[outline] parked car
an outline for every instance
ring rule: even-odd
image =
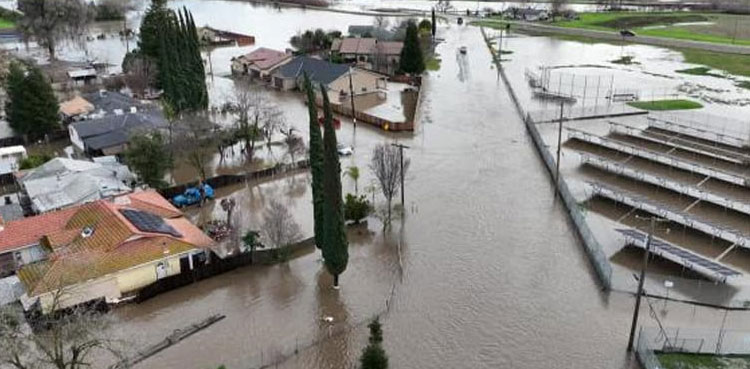
[[[624,29],[620,31],[620,35],[623,37],[633,37],[637,35],[633,32],[633,31],[625,29]]]
[[[172,202],[175,206],[179,207],[183,207],[196,204],[200,202],[201,198],[201,192],[199,187],[191,187],[186,189],[184,193],[177,195],[172,198]],[[202,186],[204,193],[205,199],[214,199],[214,191],[211,186],[207,184],[203,184]]]
[[[337,147],[338,154],[342,156],[349,156],[353,154],[354,149],[350,146],[345,145],[341,144],[338,144]]]

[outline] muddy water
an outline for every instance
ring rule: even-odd
[[[601,295],[589,265],[560,205],[556,205],[546,174],[493,68],[477,28],[440,29],[446,40],[438,49],[445,56],[464,45],[471,50],[465,60],[444,59],[442,69],[426,78],[422,125],[414,135],[389,136],[360,126],[355,134],[346,123],[338,137],[356,145],[355,155],[341,164],[363,167],[360,190],[371,180],[366,168],[373,145],[397,139],[412,147],[407,153],[413,162],[407,180],[407,216],[384,234],[375,219],[370,219],[370,232],[350,232],[350,261],[339,291],[332,290],[317,253],[309,253],[280,266],[245,268],[164,294],[142,304],[127,306],[114,312],[121,322],[114,332],[133,341],[133,348],[158,340],[173,330],[215,313],[227,314],[227,319],[144,362],[139,368],[211,368],[223,363],[230,368],[248,368],[275,361],[300,346],[299,354],[281,363],[284,368],[346,368],[354,364],[366,340],[364,323],[372,316],[381,313],[386,337],[385,346],[394,368],[541,368],[560,367],[625,368],[636,367],[624,354],[632,300],[622,294]],[[228,188],[222,196],[240,196],[242,208],[251,214],[243,221],[257,227],[259,209],[272,198],[287,200],[306,233],[310,231],[309,189],[285,181]],[[663,319],[666,325],[717,325],[722,315],[710,310],[674,304]],[[206,212],[221,215],[215,204],[193,213],[194,217]],[[739,314],[728,319],[739,328],[746,321]],[[470,79],[458,72],[466,66],[471,68]],[[393,290],[389,311],[384,310]],[[293,177],[304,184],[305,175]],[[321,321],[330,315],[334,323]]]

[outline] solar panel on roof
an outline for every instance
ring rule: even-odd
[[[156,215],[146,212],[128,209],[120,209],[119,212],[139,230],[144,232],[168,234],[177,237],[183,237],[180,233],[170,225],[165,222],[164,219]]]

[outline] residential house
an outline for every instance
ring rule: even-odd
[[[549,11],[542,9],[524,8],[512,7],[506,10],[506,17],[516,20],[529,21],[529,22],[540,21],[548,20],[550,16]]]
[[[15,220],[10,220],[0,219],[0,276],[6,276],[12,274],[24,265],[45,259],[45,253],[40,244],[42,235],[52,232],[62,226],[62,219],[67,216],[74,209],[69,209],[28,218],[23,218]]]
[[[73,85],[87,85],[95,83],[98,79],[98,74],[96,69],[92,67],[87,67],[89,68],[85,68],[70,70],[67,73],[68,78],[73,81]]]
[[[8,175],[18,170],[20,163],[23,159],[27,157],[27,153],[25,148],[21,145],[14,146],[0,147],[0,176]]]
[[[255,79],[270,80],[271,76],[278,68],[291,60],[293,56],[289,53],[261,47],[247,54],[232,59],[232,71],[234,74],[247,75]]]
[[[16,180],[20,188],[21,196],[21,203],[27,206],[33,213],[40,214],[130,192],[135,177],[125,165],[119,163],[112,157],[95,158],[96,161],[78,160],[57,157],[34,169],[17,173]]]
[[[80,96],[77,96],[72,99],[60,103],[60,113],[62,117],[62,121],[67,124],[73,121],[82,119],[89,114],[93,113],[96,109],[94,105],[84,98]]]
[[[403,48],[403,42],[393,41],[380,41],[374,38],[346,38],[334,40],[331,50],[334,55],[338,55],[346,62],[352,62],[365,69],[369,69],[388,74],[393,74],[398,70],[401,52]]]
[[[353,91],[356,96],[368,94],[379,94],[387,88],[387,76],[359,68],[353,68],[348,65],[334,64],[320,59],[304,56],[299,56],[280,68],[273,76],[273,86],[285,90],[291,90],[300,87],[305,73],[309,76],[317,90],[321,84],[326,86],[330,102],[334,104],[341,104],[347,101],[350,95],[350,77]]]
[[[255,37],[253,36],[241,34],[233,32],[215,29],[207,26],[198,28],[197,32],[199,39],[203,44],[216,46],[237,44],[239,46],[244,46],[253,45],[255,42]]]
[[[127,112],[136,112],[146,110],[155,110],[154,106],[143,102],[118,92],[112,92],[103,90],[97,92],[82,94],[75,97],[60,104],[60,111],[64,122],[68,123],[75,121],[100,118],[112,114],[123,114]]]
[[[146,112],[140,112],[120,113],[99,118],[73,123],[68,126],[70,139],[77,152],[83,153],[89,156],[118,155],[124,152],[131,136],[140,133],[166,129],[168,124],[162,113],[158,111],[150,111]]]
[[[116,197],[110,200],[102,200],[6,224],[0,235],[0,250],[16,250],[34,244],[43,254],[40,260],[25,264],[17,271],[25,291],[20,301],[27,310],[38,306],[43,313],[96,300],[117,302],[132,296],[141,289],[159,280],[192,269],[195,265],[205,263],[215,243],[157,192],[149,190]]]

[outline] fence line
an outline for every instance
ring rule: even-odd
[[[580,209],[576,200],[564,180],[558,180],[555,184],[567,209],[573,223],[583,243],[586,252],[596,272],[602,286],[606,291],[611,289],[612,267],[600,244],[589,227],[584,215]],[[492,54],[493,60],[508,91],[511,99],[530,136],[548,171],[554,181],[555,160],[547,148],[534,122],[529,115],[525,113],[510,82],[505,73],[498,56],[494,52],[491,46],[491,42],[488,38],[482,26],[480,29],[489,49]]]

